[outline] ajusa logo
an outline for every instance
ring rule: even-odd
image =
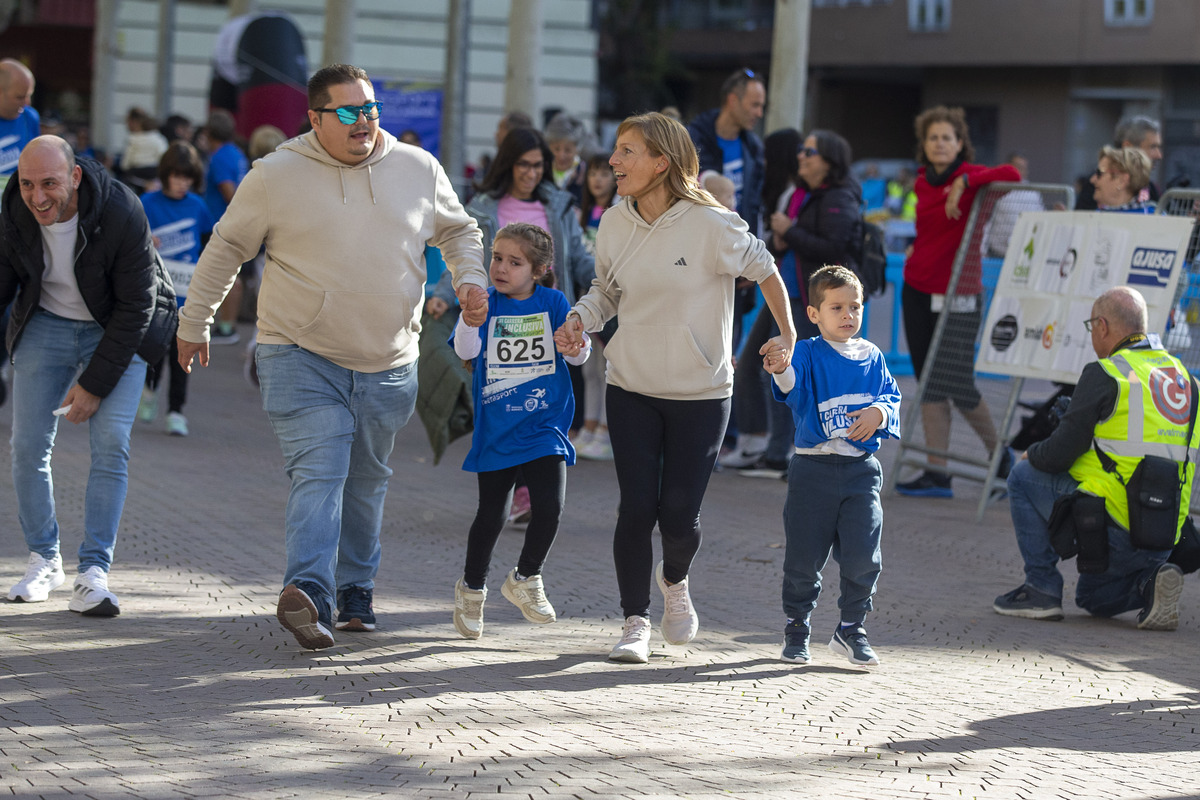
[[[1189,420],[1192,399],[1190,381],[1174,367],[1152,369],[1149,377],[1150,389],[1155,407],[1167,420],[1176,425],[1185,425]]]

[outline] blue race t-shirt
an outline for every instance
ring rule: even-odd
[[[28,105],[17,118],[12,120],[0,119],[0,176],[9,176],[15,171],[18,165],[19,156],[25,145],[40,134],[40,117],[37,111]]]
[[[213,220],[203,199],[197,194],[189,192],[181,199],[170,199],[159,190],[142,195],[141,200],[154,237],[159,240],[158,250],[172,278],[180,307],[185,300],[193,269],[200,255],[202,235],[212,233]]]
[[[744,182],[744,160],[742,144],[740,138],[731,140],[718,137],[723,157],[723,166],[722,171],[723,175],[731,180],[735,187],[736,208],[741,208],[742,193]]]
[[[535,285],[533,296],[521,301],[513,300],[489,287],[489,315],[480,330],[481,350],[473,361],[474,432],[471,450],[464,461],[463,470],[475,472],[493,471],[523,464],[545,456],[564,455],[567,465],[575,464],[575,451],[567,436],[574,414],[574,398],[566,361],[553,346],[553,332],[564,323],[570,307],[564,295],[558,290]]]
[[[218,188],[221,183],[231,180],[237,187],[244,178],[249,168],[248,161],[240,149],[232,143],[227,143],[212,154],[208,167],[204,198],[214,222],[219,220],[228,205]]]

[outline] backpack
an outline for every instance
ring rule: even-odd
[[[887,254],[883,229],[879,225],[863,220],[860,222],[862,233],[858,263],[855,271],[863,285],[865,299],[875,295],[882,295],[886,289],[886,280]]]

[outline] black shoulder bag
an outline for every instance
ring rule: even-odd
[[[1135,548],[1158,551],[1170,550],[1174,547],[1179,531],[1179,510],[1187,467],[1190,462],[1190,445],[1200,403],[1200,396],[1195,379],[1191,378],[1192,404],[1185,444],[1185,460],[1182,472],[1176,461],[1156,456],[1144,456],[1127,482],[1121,477],[1112,458],[1100,449],[1097,441],[1093,438],[1093,447],[1105,471],[1111,473],[1126,488],[1131,542]]]

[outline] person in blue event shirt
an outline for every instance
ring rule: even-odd
[[[202,249],[212,231],[214,223],[204,199],[191,190],[203,181],[203,166],[199,154],[190,143],[180,140],[172,143],[160,159],[157,175],[162,185],[161,190],[146,193],[140,198],[151,228],[154,244],[165,263],[174,283],[179,306],[183,306],[193,270]],[[168,367],[170,377],[168,395],[167,434],[187,437],[189,430],[182,408],[186,401],[188,373],[178,363],[177,342],[172,338]],[[148,369],[138,416],[144,422],[151,422],[157,414],[157,391],[164,365],[161,361]]]
[[[30,106],[35,85],[34,76],[28,68],[15,59],[2,59],[0,63],[0,180],[0,189],[17,167],[19,155],[26,145],[40,134],[40,118],[37,111]]]
[[[211,154],[208,163],[204,197],[214,224],[220,220],[249,169],[249,160],[233,140],[236,132],[236,123],[230,112],[217,108],[209,116],[205,128]],[[239,340],[236,325],[244,291],[244,283],[248,278],[247,270],[253,270],[252,266],[244,265],[218,312],[210,339],[210,344],[236,344]]]

